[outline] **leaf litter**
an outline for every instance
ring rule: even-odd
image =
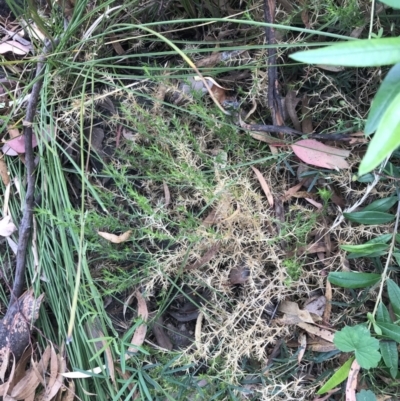
[[[206,281],[214,290],[206,313],[197,309],[188,312],[183,308],[162,314],[155,324],[150,321],[147,303],[139,291],[135,293],[138,305],[137,317],[142,320],[134,334],[130,351],[137,353],[137,347],[143,346],[147,333],[147,326],[153,324],[153,332],[160,347],[172,350],[171,337],[187,337],[186,345],[193,343],[193,325],[185,325],[197,319],[195,338],[199,345],[197,358],[208,358],[215,340],[215,332],[220,334],[223,320],[226,331],[221,338],[221,347],[260,360],[271,351],[271,345],[276,339],[292,334],[293,327],[268,327],[265,321],[276,322],[280,320],[266,318],[269,312],[263,312],[261,323],[258,312],[265,307],[266,299],[272,299],[279,290],[279,302],[274,301],[283,318],[279,318],[284,325],[298,324],[309,336],[300,331],[301,353],[298,360],[300,365],[305,359],[303,350],[328,351],[331,331],[317,325],[323,307],[324,296],[310,298],[301,309],[298,302],[292,302],[294,290],[288,280],[288,273],[281,265],[282,259],[289,257],[289,252],[282,239],[275,242],[277,233],[281,232],[287,237],[287,226],[294,213],[304,213],[309,216],[311,206],[305,203],[304,199],[323,211],[324,205],[316,200],[317,194],[306,193],[299,190],[306,184],[301,180],[296,186],[294,177],[284,181],[281,167],[279,174],[272,173],[267,182],[258,169],[253,169],[271,208],[266,205],[264,195],[257,193],[249,193],[249,188],[254,187],[254,178],[252,174],[235,177],[236,172],[226,173],[223,169],[230,166],[231,148],[228,156],[215,179],[219,188],[224,187],[226,194],[214,202],[209,194],[205,196],[195,192],[188,197],[176,190],[177,186],[169,182],[167,177],[155,183],[143,182],[143,189],[148,185],[149,191],[143,190],[150,200],[162,199],[161,188],[171,221],[179,215],[177,204],[184,199],[191,204],[193,214],[204,210],[205,205],[211,205],[208,215],[200,215],[200,227],[192,230],[191,235],[196,234],[198,239],[188,254],[184,240],[176,247],[183,250],[160,258],[160,273],[154,268],[155,278],[142,283],[149,291],[161,288],[166,289],[165,275],[172,277],[185,266],[185,279],[192,284]],[[352,156],[350,151],[326,145],[312,139],[297,141],[291,146],[296,156],[307,164],[332,170],[344,170],[350,168],[345,158]],[[304,133],[313,133],[310,99],[288,92],[287,100],[293,126]],[[319,254],[336,263],[339,255],[336,249],[328,246],[328,240],[311,239],[307,237],[304,244],[295,247],[308,262],[321,266],[313,254]],[[204,82],[193,77],[187,84],[178,83],[181,98],[188,98],[206,92]],[[89,146],[102,155],[104,142],[109,140],[105,131],[101,129],[91,137],[87,136]],[[97,233],[112,244],[121,244],[133,238],[133,229],[118,235],[102,231]],[[207,77],[207,82],[220,105],[229,99],[228,90]],[[51,350],[50,391],[42,399],[48,399],[59,391],[61,387],[56,388],[56,360]],[[146,146],[146,140],[124,126],[117,131],[132,142]],[[219,52],[203,58],[203,64],[196,62],[197,66],[211,66],[224,61]],[[301,282],[311,286],[320,281],[320,277],[314,277],[315,271],[305,269]],[[276,104],[270,107],[276,124],[282,125],[284,117]],[[326,326],[331,319],[331,310],[325,304],[323,321]],[[57,371],[61,372],[66,369],[61,357],[57,355]],[[297,291],[296,296],[305,299],[309,294],[309,288]],[[247,118],[259,118],[257,103]],[[238,368],[238,360],[228,359],[229,365],[235,372]],[[310,25],[309,16],[304,10],[301,15],[304,25]],[[296,110],[301,100],[303,117],[300,122]],[[332,301],[332,292],[326,284],[326,300]],[[281,132],[271,143],[283,142]],[[17,143],[15,153],[25,153],[21,146]],[[231,299],[229,308],[225,309],[224,298]],[[230,52],[229,57],[240,57],[241,53]],[[264,338],[264,342],[253,343],[254,338]],[[205,139],[199,135],[198,143],[201,147]],[[165,144],[166,154],[170,151],[171,143]],[[100,337],[105,333],[93,333],[93,338]],[[245,255],[247,264],[240,265]],[[68,378],[68,371],[60,375]],[[187,254],[192,263],[186,263]],[[106,347],[98,341],[96,346]],[[287,163],[293,165],[294,157]],[[281,150],[275,147],[277,156]],[[351,144],[361,143],[355,139]],[[172,150],[181,157],[176,148]],[[347,189],[354,197],[354,191]],[[243,327],[250,328],[247,333]],[[171,198],[170,188],[174,194]],[[124,143],[120,146],[130,146]]]

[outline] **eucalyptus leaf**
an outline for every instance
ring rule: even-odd
[[[383,335],[397,342],[398,343],[400,343],[400,326],[397,325],[393,323],[391,323],[377,322],[382,331]]]
[[[355,358],[353,357],[352,357],[343,364],[333,375],[321,388],[316,394],[321,395],[327,392],[336,387],[341,383],[346,380],[349,374],[351,366]]]
[[[393,196],[385,198],[376,200],[364,208],[363,211],[365,211],[386,212],[398,202],[398,197],[396,196]],[[399,90],[400,92],[400,88],[399,86]],[[399,79],[400,81],[400,76]]]
[[[400,318],[400,289],[398,285],[391,279],[387,279],[387,281],[386,281],[389,299],[392,306],[393,310],[399,320]]]
[[[400,146],[400,115],[399,111],[400,103],[400,91],[397,95],[386,109],[378,126],[376,132],[368,146],[367,151],[360,164],[359,169],[359,175],[363,175],[371,171],[379,165],[388,156]]]
[[[351,289],[359,288],[363,288],[371,286],[379,282],[381,278],[381,274],[369,273],[347,272],[331,272],[328,276],[329,282],[335,285],[345,288],[353,288]]]
[[[398,371],[398,366],[399,356],[396,342],[392,341],[388,341],[382,340],[380,343],[380,350],[383,360],[385,364],[389,369],[390,373],[393,378],[396,378]]]
[[[390,70],[385,77],[380,86],[372,102],[371,108],[369,112],[368,117],[364,131],[365,135],[369,135],[375,132],[382,117],[385,111],[396,96],[400,91],[400,64],[395,64]]]
[[[400,37],[392,38],[357,40],[339,43],[334,45],[314,50],[297,52],[290,56],[294,60],[310,64],[318,64],[361,67],[368,67],[388,65],[400,63]]]
[[[362,224],[369,225],[387,224],[395,219],[395,215],[387,213],[374,211],[359,211],[361,212],[343,213],[344,217],[351,221]]]

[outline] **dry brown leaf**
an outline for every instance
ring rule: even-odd
[[[146,336],[147,328],[147,324],[142,322],[136,330],[132,338],[131,343],[134,347],[129,347],[128,352],[132,354],[137,353],[138,351],[137,347],[141,346],[144,342]],[[139,317],[145,322],[148,320],[148,312],[147,305],[145,300],[138,290],[135,294],[137,299],[138,304],[138,308],[137,312]],[[126,355],[126,359],[130,359],[130,355]]]
[[[232,268],[229,274],[229,280],[231,285],[243,284],[248,280],[250,276],[250,272],[249,268],[244,265],[236,268]]]
[[[169,350],[172,350],[173,346],[173,345],[170,340],[164,329],[164,321],[162,316],[159,316],[155,321],[152,330],[156,339],[157,344],[162,348]]]
[[[313,338],[309,338],[307,346],[308,350],[316,352],[329,352],[337,350],[336,346],[332,343],[324,340],[324,339],[317,337]]]
[[[113,48],[118,55],[122,55],[126,53],[118,39],[115,35],[112,35],[111,38],[112,41],[110,43],[112,44]]]
[[[305,198],[305,200],[314,206],[319,210],[322,210],[323,206],[322,204],[318,202],[311,198]]]
[[[333,341],[334,333],[326,329],[321,329],[320,327],[310,324],[306,322],[299,322],[301,323],[297,323],[297,326],[307,331],[309,334],[314,335],[320,337],[329,342],[333,343]]]
[[[309,134],[313,132],[313,127],[310,110],[308,106],[309,104],[309,96],[305,95],[302,100],[302,113],[303,117],[302,122],[302,132],[305,134]]]
[[[15,374],[16,362],[14,357],[12,357],[13,361],[12,367],[11,371],[9,375],[8,381],[0,386],[0,395],[1,395],[5,398],[3,399],[4,401],[6,400],[9,389],[10,386],[14,379]]]
[[[41,382],[41,383],[44,387],[46,386],[45,377],[45,376],[50,359],[51,355],[51,345],[47,346],[39,362],[33,366],[38,378]]]
[[[64,380],[64,376],[63,375],[66,371],[66,362],[63,356],[59,354],[57,357],[57,364],[59,368],[57,374],[53,383],[51,387],[48,385],[42,398],[41,401],[51,401],[56,395],[59,391],[63,385]]]
[[[5,216],[1,221],[0,219],[0,236],[7,237],[8,237],[14,233],[17,229],[12,220],[10,215],[7,215],[9,216]]]
[[[18,400],[22,400],[31,396],[35,394],[36,388],[40,385],[40,381],[34,369],[31,367],[26,373],[24,377],[16,384],[11,392],[11,397],[12,397]],[[36,364],[32,359],[31,363]]]
[[[358,360],[354,360],[351,366],[346,386],[346,401],[356,401],[356,393],[358,377],[358,374],[360,370],[360,366],[357,361]]]
[[[185,270],[190,270],[197,269],[204,265],[213,259],[218,252],[220,247],[219,243],[216,243],[197,261],[188,266],[185,267]]]
[[[301,124],[298,117],[296,110],[297,103],[298,104],[301,100],[301,98],[297,98],[296,95],[296,91],[291,90],[286,94],[285,101],[285,106],[288,114],[294,127],[297,131],[301,131]]]
[[[284,196],[283,194],[282,200],[283,202],[287,201],[296,193],[300,190],[303,185],[303,181],[305,180],[302,180],[301,182],[285,191]]]
[[[72,380],[68,382],[68,386],[63,385],[65,390],[63,395],[61,401],[74,401],[75,399],[75,382]]]
[[[304,308],[310,312],[321,317],[323,315],[326,305],[326,300],[325,296],[321,295],[322,296],[317,296],[310,299],[306,301]]]
[[[252,166],[251,167],[252,169],[256,175],[257,178],[260,183],[263,190],[266,196],[270,206],[273,207],[274,205],[274,200],[270,189],[268,185],[260,171],[256,168]]]
[[[168,207],[169,203],[170,205],[171,198],[170,191],[168,186],[165,181],[163,181],[163,185],[165,200],[165,207]]]
[[[7,371],[11,354],[10,352],[10,348],[8,347],[7,346],[2,356],[1,364],[0,369],[0,379],[3,383]]]
[[[307,337],[304,333],[300,333],[298,339],[299,346],[298,359],[298,363],[300,364],[305,353],[307,346]]]
[[[345,68],[342,66],[337,66],[321,64],[317,64],[316,67],[317,67],[324,70],[332,72],[339,72],[344,70]]]
[[[289,301],[283,301],[280,305],[278,310],[282,313],[284,313],[284,317],[278,320],[279,323],[284,324],[296,324],[302,322],[314,323],[313,318],[307,310],[301,310],[297,303]]]
[[[332,305],[331,303],[332,299],[332,287],[329,281],[330,280],[326,280],[326,287],[325,296],[326,300],[325,309],[323,315],[323,321],[325,324],[329,324],[330,320],[331,311]]]
[[[10,178],[7,165],[5,161],[4,160],[4,156],[0,151],[0,175],[4,185],[7,186],[10,182]]]
[[[98,231],[98,234],[105,239],[113,243],[119,244],[120,243],[126,242],[129,238],[132,232],[133,231],[129,230],[123,233],[124,234],[117,235],[105,232]]]
[[[20,43],[16,41],[12,40],[0,43],[0,54],[4,54],[8,52],[11,52],[17,55],[26,55],[30,50],[28,46],[23,45]]]

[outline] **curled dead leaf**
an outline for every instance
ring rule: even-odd
[[[113,243],[119,244],[120,243],[126,242],[129,238],[132,232],[133,231],[129,230],[123,233],[124,234],[117,235],[105,232],[98,231],[98,234],[105,239]]]
[[[28,46],[23,45],[17,41],[11,40],[1,43],[0,44],[0,54],[4,54],[8,52],[11,52],[17,55],[26,55],[30,50]]]
[[[0,219],[0,236],[7,237],[13,234],[17,229],[13,222],[12,221],[11,216],[7,215],[9,216],[5,216],[1,221]]]
[[[138,348],[143,344],[146,336],[147,330],[147,324],[142,322],[136,330],[132,338],[131,343],[132,346],[128,348],[128,353],[134,354],[138,352]],[[139,319],[140,317],[145,323],[148,319],[148,310],[146,302],[142,295],[138,290],[135,294],[136,295],[138,306],[137,311]],[[126,354],[126,359],[130,358],[130,354]]]

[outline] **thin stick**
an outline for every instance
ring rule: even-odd
[[[34,159],[32,143],[33,130],[32,128],[40,93],[43,83],[46,58],[48,53],[52,48],[52,44],[49,40],[45,45],[42,53],[39,57],[36,70],[35,83],[33,84],[32,91],[27,108],[26,117],[23,123],[24,127],[25,145],[25,159],[27,175],[27,186],[24,209],[19,230],[19,236],[16,261],[16,270],[9,308],[15,303],[22,294],[25,280],[26,260],[27,251],[30,238],[32,224],[34,200],[35,180],[34,163]]]

